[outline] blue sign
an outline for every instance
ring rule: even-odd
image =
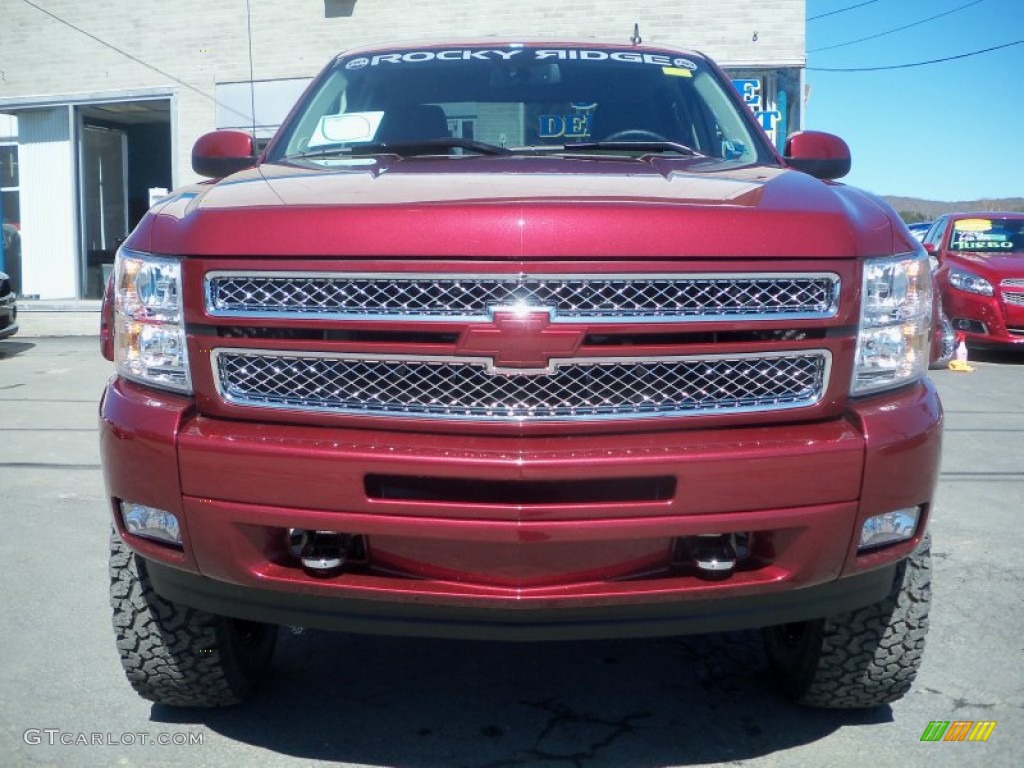
[[[764,110],[762,83],[761,78],[750,78],[748,79],[733,79],[732,83],[741,96],[744,102],[752,112],[775,146],[779,146],[779,129],[784,116],[780,110]]]

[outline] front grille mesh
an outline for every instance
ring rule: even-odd
[[[1003,290],[1003,297],[1006,303],[1024,307],[1024,278],[1009,278],[1001,281],[1000,285]]]
[[[224,348],[213,352],[214,371],[219,392],[227,402],[238,405],[357,415],[378,415],[492,421],[529,421],[626,418],[748,412],[811,406],[820,400],[827,386],[831,355],[826,350],[742,355],[613,360],[596,358],[553,361],[551,370],[543,373],[493,372],[488,360],[460,358],[368,357],[344,354],[255,351]]]
[[[206,278],[207,312],[212,316],[303,317],[438,320],[486,320],[500,307],[550,307],[553,320],[607,322],[676,318],[698,319],[825,318],[836,315],[840,280],[836,274],[690,275],[529,276],[525,275],[391,275],[320,273],[251,273],[213,272]]]

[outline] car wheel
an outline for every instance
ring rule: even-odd
[[[920,665],[927,631],[931,589],[930,539],[926,536],[914,554],[899,564],[891,592],[884,600],[861,609],[821,619],[765,628],[763,634],[768,659],[784,692],[801,705],[828,708],[869,708],[895,701],[909,691]]]
[[[954,356],[956,345],[956,333],[950,320],[946,315],[944,311],[940,308],[939,313],[939,327],[938,331],[940,335],[939,344],[940,351],[937,359],[932,362],[930,366],[933,369],[945,369]]]
[[[270,625],[227,618],[179,605],[163,599],[153,590],[144,560],[130,550],[115,531],[112,536],[109,566],[114,626],[122,665],[132,687],[143,698],[166,705],[185,707],[220,707],[238,704],[249,697],[268,669],[276,641],[277,627]]]

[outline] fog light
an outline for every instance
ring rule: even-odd
[[[859,551],[909,539],[915,534],[921,511],[921,507],[910,507],[896,510],[867,518],[863,524],[858,547]]]
[[[983,335],[988,335],[988,330],[986,325],[980,321],[964,318],[955,318],[952,322],[955,329],[971,333]]]
[[[134,535],[161,542],[178,546],[182,545],[179,521],[173,513],[156,508],[132,502],[122,501],[120,506],[123,523],[128,532]]]

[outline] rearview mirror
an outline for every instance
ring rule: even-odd
[[[556,62],[546,62],[510,67],[499,67],[492,70],[490,77],[490,87],[494,89],[505,89],[524,86],[556,85],[561,82],[560,68]]]

